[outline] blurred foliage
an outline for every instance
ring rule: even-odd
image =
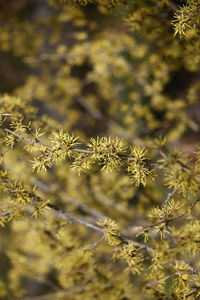
[[[68,300],[97,299],[123,300],[168,299],[197,299],[200,295],[200,262],[199,258],[200,224],[199,186],[200,182],[200,150],[199,146],[200,106],[199,102],[200,88],[200,43],[199,34],[200,0],[177,1],[173,0],[88,0],[0,0],[0,185],[0,242],[0,299]]]

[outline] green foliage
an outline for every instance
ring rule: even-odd
[[[1,243],[0,260],[2,267],[0,271],[0,299],[58,299],[62,300],[103,299],[119,300],[132,299],[197,299],[200,295],[199,243],[200,221],[199,187],[200,183],[199,110],[200,85],[199,80],[200,47],[199,30],[200,2],[196,0],[183,1],[177,7],[177,1],[165,0],[138,1],[90,0],[61,0],[27,1],[1,1],[0,18],[1,23],[0,36],[0,82],[0,120],[0,239]]]

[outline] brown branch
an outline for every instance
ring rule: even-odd
[[[47,206],[53,210],[55,212],[56,216],[62,219],[67,220],[69,219],[75,222],[83,225],[86,226],[86,227],[101,233],[105,234],[105,230],[104,229],[93,224],[81,218],[62,211],[58,210],[50,205],[52,204],[47,204]],[[131,241],[135,244],[134,245],[141,249],[145,249],[149,252],[151,253],[155,253],[155,250],[152,248],[146,245],[147,244],[140,243],[136,241],[130,237],[125,236],[127,235],[122,235],[121,238],[124,243],[129,243],[127,242]]]
[[[163,204],[165,205],[168,201],[169,203],[169,200],[172,198],[176,191],[176,189],[172,190],[174,191],[168,193],[167,197]]]
[[[24,141],[32,143],[36,143],[46,146],[50,148],[54,148],[53,147],[52,145],[45,142],[41,141],[37,139],[32,139],[26,138],[6,128],[1,127],[1,129],[13,135],[19,139],[19,141],[23,140]],[[92,154],[93,152],[89,150],[83,149],[71,148],[70,150],[74,151],[75,152],[85,153]]]
[[[174,221],[185,216],[188,212],[190,210],[199,202],[200,202],[200,198],[199,198],[191,204],[183,213],[175,217],[171,218],[165,218],[153,224],[146,226],[144,226],[141,230],[137,231],[137,234],[144,232],[142,231],[147,231],[154,227],[159,225],[163,223],[169,224],[170,223],[173,221]]]
[[[158,280],[152,281],[147,284],[147,287],[151,287],[151,285],[156,285],[164,281],[166,281],[166,280],[171,278],[179,274],[178,273],[178,272],[168,275],[166,275],[166,276]]]

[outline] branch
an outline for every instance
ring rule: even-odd
[[[52,206],[51,204],[47,204],[47,206],[53,210],[55,212],[56,216],[64,220],[69,219],[75,222],[83,225],[98,232],[105,234],[105,233],[104,229],[97,226],[91,223],[76,216],[74,216],[68,213],[57,210],[57,208]],[[134,240],[130,237],[125,236],[127,235],[122,235],[121,237],[124,243],[129,243],[127,242],[132,241],[135,245],[136,246],[141,249],[145,249],[149,252],[151,253],[155,253],[155,250],[152,248],[142,243],[140,243]]]
[[[146,230],[148,230],[163,223],[169,224],[170,223],[173,221],[174,221],[185,216],[188,212],[190,210],[199,202],[200,202],[200,198],[199,198],[191,204],[183,213],[173,218],[169,218],[163,219],[153,224],[146,226],[144,226],[141,230],[137,231],[137,234],[141,233]]]
[[[175,276],[178,275],[178,272],[174,273],[170,275],[167,275],[164,277],[158,280],[152,281],[147,284],[147,287],[150,287],[152,285],[156,285],[164,281],[166,281],[166,280]]]
[[[26,138],[6,128],[1,127],[1,129],[13,135],[19,139],[19,141],[23,140],[24,141],[32,143],[36,143],[46,146],[50,148],[54,148],[53,147],[52,145],[42,141],[36,139],[32,139]],[[83,149],[82,149],[73,148],[69,149],[75,152],[78,152],[92,154],[93,152],[89,150]]]
[[[174,189],[171,193],[170,191],[166,199],[163,204],[165,204],[172,198],[176,191],[176,189]]]

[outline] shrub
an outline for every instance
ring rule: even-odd
[[[200,51],[199,28],[200,0],[177,1],[170,0],[132,1],[119,0],[19,1],[1,1],[0,60],[1,64],[0,127],[1,148],[0,165],[0,202],[1,246],[0,299],[111,299],[115,300],[142,299],[197,299],[200,295],[200,271],[199,267],[200,233],[200,201],[199,190],[200,180],[199,119],[199,96],[200,92],[199,73]]]

